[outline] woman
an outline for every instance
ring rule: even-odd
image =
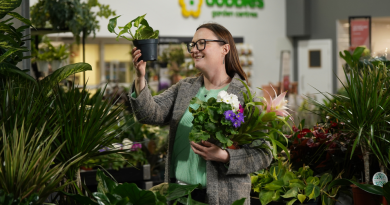
[[[236,48],[232,36],[228,30],[219,24],[209,23],[198,27],[192,41],[187,46],[195,63],[195,67],[201,72],[200,76],[186,79],[180,81],[161,94],[156,96],[152,97],[144,77],[145,73],[146,62],[137,61],[142,54],[136,47],[132,52],[134,64],[136,68],[137,76],[130,95],[130,100],[137,118],[141,123],[161,125],[170,124],[170,132],[168,142],[168,154],[166,162],[165,182],[184,184],[201,184],[205,189],[193,191],[195,200],[204,202],[214,205],[228,205],[241,198],[247,198],[245,204],[250,204],[250,197],[251,183],[249,174],[269,166],[272,156],[269,150],[252,149],[247,146],[235,150],[229,149],[223,150],[214,144],[206,141],[200,145],[193,142],[189,142],[188,137],[192,127],[192,114],[188,111],[189,105],[195,109],[197,105],[190,105],[190,100],[195,96],[205,101],[212,97],[216,97],[219,91],[225,90],[238,96],[241,105],[244,101],[241,91],[246,92],[245,88],[238,79],[247,80],[246,75],[240,65]]]

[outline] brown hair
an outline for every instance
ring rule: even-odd
[[[215,23],[207,23],[198,27],[196,30],[198,30],[201,28],[205,28],[210,30],[215,34],[218,39],[224,41],[225,43],[230,45],[230,50],[226,56],[225,57],[225,68],[228,75],[233,78],[235,73],[236,73],[240,76],[243,81],[245,79],[248,83],[247,77],[240,64],[238,53],[236,48],[235,43],[231,34],[225,27],[219,24]]]

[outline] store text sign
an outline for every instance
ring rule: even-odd
[[[257,12],[252,9],[263,8],[264,4],[263,0],[182,0],[178,0],[181,7],[182,14],[185,18],[191,16],[197,18],[201,14],[201,10],[203,1],[205,1],[207,6],[220,8],[225,7],[224,10],[213,10],[212,13],[213,18],[218,17],[257,17]],[[231,9],[232,7],[241,8],[251,8],[251,11],[232,11]]]
[[[365,46],[368,48],[370,48],[370,24],[369,20],[361,19],[352,19],[350,22],[350,41],[351,39],[350,45],[351,43],[351,48],[355,48],[361,46]]]

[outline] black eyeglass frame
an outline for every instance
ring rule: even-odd
[[[195,45],[198,51],[201,51],[205,49],[206,47],[206,42],[224,42],[222,43],[227,44],[226,42],[222,40],[218,40],[204,39],[200,39],[195,42],[196,43],[192,42],[187,43],[187,50],[190,54],[193,47],[194,49],[194,46],[190,47],[190,44],[192,43],[196,44]],[[203,49],[199,49],[198,44],[199,40],[200,41],[203,40],[205,41],[204,47]]]

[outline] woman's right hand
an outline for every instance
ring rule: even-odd
[[[140,78],[144,78],[145,74],[146,62],[145,62],[142,60],[138,62],[138,60],[141,56],[141,50],[137,49],[137,47],[134,47],[132,50],[132,55],[134,67],[136,68],[137,77]]]
[[[140,50],[135,47],[132,50],[133,63],[135,68],[137,77],[135,80],[135,86],[137,97],[144,88],[146,83],[145,82],[145,74],[146,62],[145,62],[142,60],[141,59],[138,63],[138,60],[142,54],[141,55],[141,50]]]

